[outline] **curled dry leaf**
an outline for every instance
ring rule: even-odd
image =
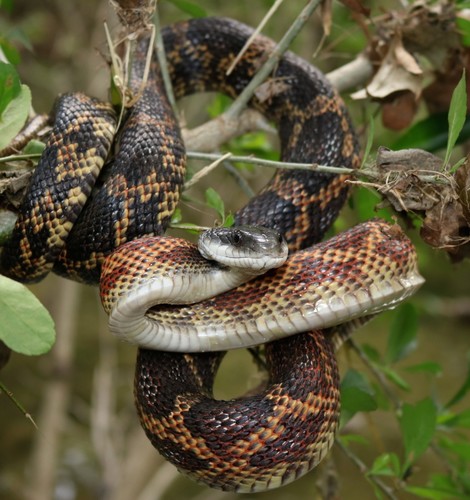
[[[401,36],[397,33],[390,44],[387,53],[382,61],[379,69],[365,90],[353,94],[353,98],[363,98],[367,96],[380,100],[384,99],[397,92],[408,91],[419,97],[422,87],[423,72],[414,58],[403,46]]]

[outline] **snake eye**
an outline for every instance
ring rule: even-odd
[[[235,232],[233,235],[233,243],[235,244],[239,244],[241,241],[241,236],[239,232]]]

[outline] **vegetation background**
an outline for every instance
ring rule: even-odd
[[[360,388],[356,401],[366,399],[361,409],[350,405],[351,415],[359,409],[376,411],[358,412],[342,428],[340,441],[328,458],[314,471],[287,487],[255,496],[260,499],[321,498],[365,499],[378,497],[399,498],[470,498],[468,427],[470,422],[468,391],[469,384],[470,266],[468,260],[453,265],[445,252],[429,248],[420,240],[418,231],[410,226],[407,231],[418,247],[421,271],[427,282],[409,305],[381,315],[354,335],[355,345],[362,346],[366,364],[351,345],[342,349],[339,356],[342,375],[358,379]],[[50,354],[35,358],[15,354],[1,373],[0,379],[38,424],[38,431],[2,393],[0,397],[0,497],[43,499],[158,499],[191,498],[202,500],[229,499],[237,495],[213,491],[189,481],[160,458],[142,433],[133,407],[132,384],[136,348],[117,343],[109,334],[96,290],[50,275],[43,283],[30,287],[55,318],[58,340]],[[77,89],[106,99],[109,86],[109,71],[102,54],[108,54],[102,22],[106,21],[114,34],[120,31],[113,7],[105,0],[60,1],[13,0],[0,3],[0,32],[14,40],[22,59],[17,65],[22,81],[31,88],[35,111],[48,113],[57,94]],[[339,2],[333,2],[331,34],[323,40],[322,19],[314,14],[290,48],[327,72],[350,61],[369,44],[367,33],[389,11],[403,12],[408,2],[390,1],[362,2],[372,9],[370,22]],[[407,404],[419,414],[419,402],[431,400],[438,419],[431,432],[432,446],[420,456],[407,462],[402,407]],[[215,390],[218,397],[234,397],[255,384],[259,376],[247,352],[232,352],[224,362]],[[373,153],[379,145],[393,146],[407,131],[392,131],[382,126],[379,104],[366,100],[354,101],[345,94],[364,146],[370,131],[367,116],[374,116],[375,127]],[[201,0],[196,6],[209,15],[224,15],[257,26],[273,2],[266,0],[240,0],[236,2]],[[374,215],[378,196],[361,187],[336,224],[336,232]],[[227,174],[220,170],[190,194],[203,201],[205,188],[212,186],[222,195],[228,211],[237,209],[243,197]],[[278,41],[306,3],[300,0],[285,1],[262,32]],[[189,100],[183,104],[185,120],[191,125],[206,121],[209,111],[223,105],[223,99],[211,97]],[[228,149],[272,156],[275,145],[261,134],[252,134],[247,138],[234,140]],[[194,5],[188,1],[159,1],[160,18],[163,25],[188,17]],[[209,207],[188,200],[183,205],[184,221],[211,223],[218,217]],[[255,190],[270,176],[260,168],[244,170]],[[400,356],[390,357],[392,331],[405,332]],[[415,121],[425,118],[429,112],[421,105]],[[444,406],[458,393],[455,405]],[[410,492],[412,486],[429,490]],[[466,152],[459,148],[456,159]],[[385,489],[373,481],[385,482]]]

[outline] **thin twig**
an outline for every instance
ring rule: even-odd
[[[185,183],[184,188],[186,190],[190,188],[211,172],[211,171],[224,162],[224,161],[233,155],[229,152],[221,156],[220,156],[214,161],[196,173],[190,180]]]
[[[231,161],[225,161],[224,166],[225,170],[234,178],[236,182],[243,192],[248,198],[252,198],[256,194],[238,168],[235,167]]]
[[[164,47],[163,38],[161,32],[161,28],[159,16],[158,11],[158,5],[154,13],[153,20],[155,28],[155,47],[160,69],[162,76],[167,97],[174,112],[177,116],[177,107],[170,76],[169,75],[168,66]]]
[[[334,442],[343,452],[357,467],[361,473],[365,478],[371,482],[381,490],[389,499],[394,500],[399,500],[393,493],[390,487],[389,487],[378,478],[375,476],[368,476],[367,473],[369,470],[366,464],[355,454],[346,446],[338,439]]]
[[[228,117],[232,118],[237,117],[246,106],[260,84],[262,84],[273,70],[286,50],[288,49],[292,42],[311,15],[321,2],[321,0],[310,0],[296,19],[284,35],[281,40],[271,53],[266,61],[252,79],[225,113]]]
[[[26,418],[31,422],[34,427],[38,430],[38,427],[31,414],[28,412],[26,410],[22,405],[14,396],[12,392],[1,382],[0,383],[0,395],[3,391],[6,395],[23,415]]]
[[[314,163],[303,163],[283,162],[263,159],[252,156],[243,156],[234,155],[230,156],[230,161],[237,162],[247,163],[274,168],[297,169],[336,174],[352,174],[358,172],[355,170],[350,168],[319,165]],[[195,160],[214,161],[220,158],[221,154],[209,153],[191,152],[187,152],[187,157]]]
[[[391,400],[396,412],[401,407],[400,400],[396,396],[391,390],[386,381],[386,379],[382,372],[375,367],[364,352],[355,341],[351,338],[348,339],[348,344],[356,353],[369,370],[373,373],[382,389],[389,399]]]
[[[236,65],[251,44],[254,38],[257,37],[264,27],[265,25],[275,12],[284,0],[276,0],[269,10],[258,25],[252,34],[245,43],[244,45],[230,65],[226,72],[227,76],[231,74]]]

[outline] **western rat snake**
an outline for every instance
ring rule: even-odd
[[[131,257],[153,234],[165,249],[161,236],[177,203],[184,175],[184,149],[175,119],[163,94],[159,70],[154,65],[142,95],[130,112],[111,153],[107,153],[115,125],[114,111],[108,106],[79,95],[64,96],[56,107],[56,124],[21,211],[14,234],[2,253],[2,272],[20,280],[38,280],[51,268],[61,274],[90,283],[99,281],[103,259],[117,248],[105,262],[106,281],[102,286],[104,305],[108,304],[107,291],[115,285],[116,275],[107,273],[122,264],[120,248],[130,250]],[[322,459],[333,442],[339,411],[338,375],[334,353],[335,335],[329,330],[315,330],[266,344],[265,350],[270,379],[268,386],[257,395],[226,402],[212,399],[212,383],[224,352],[176,353],[139,348],[135,381],[135,401],[143,427],[157,449],[186,474],[213,487],[243,492],[269,489],[288,483],[312,468]],[[289,52],[282,58],[268,83],[268,95],[254,97],[249,104],[261,111],[278,126],[283,160],[358,167],[357,141],[343,103],[326,79],[308,64]],[[229,76],[225,71],[252,32],[250,28],[228,19],[198,19],[168,27],[163,33],[173,87],[177,97],[213,89],[234,97],[243,89],[274,46],[271,40],[258,36]],[[236,214],[236,225],[249,224],[278,229],[285,237],[292,253],[319,241],[335,219],[347,195],[345,176],[282,169],[257,196]],[[381,222],[370,222],[319,247],[311,262],[302,252],[294,254],[288,262],[297,264],[298,283],[287,289],[290,299],[299,294],[300,303],[312,300],[300,294],[306,285],[324,287],[315,276],[316,271],[333,285],[332,298],[335,302],[335,287],[344,282],[356,290],[372,270],[403,266],[417,279],[410,290],[421,282],[416,272],[416,257],[409,241],[400,231]],[[248,305],[260,300],[256,325],[264,321],[271,304],[279,299],[282,271],[271,271],[268,276],[195,306],[183,321],[190,325],[192,316],[218,310],[219,318],[237,323],[245,310],[240,306],[243,297]],[[143,41],[133,66],[132,90],[136,91],[140,85],[148,41]],[[165,318],[180,314],[174,306],[161,306],[150,313]],[[133,266],[122,287],[149,261],[145,257]],[[337,321],[376,311],[369,308],[360,313],[352,310]],[[100,174],[94,158],[99,156],[101,165],[107,155],[109,159]],[[309,313],[299,313],[300,332],[312,327],[300,320]],[[81,173],[88,179],[84,186],[78,178]],[[354,263],[358,258],[365,265],[359,269]],[[362,296],[374,295],[368,289],[361,291]],[[272,313],[273,322],[280,313]]]

